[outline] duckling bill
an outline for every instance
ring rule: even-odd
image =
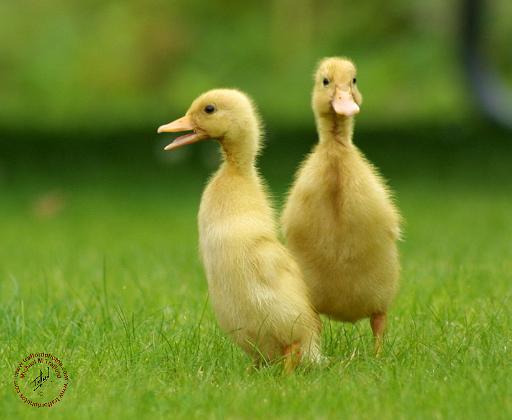
[[[197,131],[196,127],[192,120],[190,116],[185,116],[181,118],[168,124],[163,125],[158,128],[158,133],[172,133],[181,132],[192,131],[192,133],[188,133],[178,137],[171,143],[163,149],[169,151],[179,147],[195,143],[201,140],[205,140],[209,138],[207,134],[204,132]]]
[[[244,94],[236,90],[218,89],[205,93],[194,101],[185,116],[158,129],[158,133],[191,132],[177,138],[164,149],[171,150],[208,139],[217,139],[223,152],[223,162],[206,187],[202,197],[198,216],[200,251],[207,279],[211,302],[220,327],[256,362],[274,362],[283,358],[286,372],[292,371],[301,360],[317,361],[320,357],[319,343],[320,321],[317,313],[312,308],[299,267],[277,237],[274,215],[264,186],[256,168],[256,157],[259,151],[261,138],[260,122],[252,101]]]

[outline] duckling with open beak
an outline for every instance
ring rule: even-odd
[[[290,373],[301,360],[318,361],[320,357],[319,341],[320,323],[318,315],[311,306],[307,290],[299,268],[287,250],[277,239],[274,215],[264,186],[256,168],[256,157],[260,148],[261,135],[260,122],[252,101],[244,94],[236,90],[218,89],[207,92],[195,100],[185,116],[158,129],[159,133],[191,132],[177,138],[164,149],[171,150],[207,139],[216,139],[220,144],[224,158],[220,168],[211,179],[206,187],[202,197],[198,216],[200,251],[207,279],[212,305],[220,327],[233,338],[236,343],[258,363],[284,359],[285,370]]]

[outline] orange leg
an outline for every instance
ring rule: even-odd
[[[291,374],[297,367],[301,360],[301,347],[299,342],[295,342],[285,348],[283,354],[284,352],[284,372],[287,374]]]
[[[371,326],[374,337],[374,345],[375,353],[377,356],[381,353],[383,337],[386,326],[387,316],[385,313],[380,313],[371,315],[370,322]]]

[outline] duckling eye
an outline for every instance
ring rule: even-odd
[[[204,110],[207,114],[211,114],[215,111],[215,107],[213,105],[209,104],[210,105],[205,106]]]
[[[323,80],[323,84],[324,86],[328,86],[330,82],[329,79],[325,78]]]
[[[356,78],[353,78],[353,82],[352,80],[353,84],[356,84],[357,80]]]

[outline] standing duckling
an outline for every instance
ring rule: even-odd
[[[301,268],[316,310],[336,320],[352,322],[369,317],[375,340],[375,352],[380,353],[388,308],[397,293],[400,269],[397,242],[400,236],[400,216],[392,201],[389,191],[377,170],[364,156],[352,142],[354,115],[358,113],[362,98],[356,84],[356,68],[351,61],[341,58],[326,58],[320,62],[315,76],[312,103],[319,135],[319,142],[298,171],[283,214],[282,222],[288,245]]]
[[[284,357],[284,369],[290,373],[302,359],[317,361],[320,357],[319,344],[320,320],[310,303],[300,270],[285,247],[278,241],[273,211],[255,165],[255,161],[260,147],[260,123],[253,104],[246,95],[236,90],[226,89],[216,89],[203,94],[194,101],[185,116],[158,129],[158,133],[193,131],[174,140],[164,150],[170,150],[206,139],[217,139],[222,149],[223,162],[220,168],[210,180],[203,194],[198,215],[200,250],[207,278],[212,305],[221,328],[232,336],[235,342],[258,363],[265,361],[272,362]]]

